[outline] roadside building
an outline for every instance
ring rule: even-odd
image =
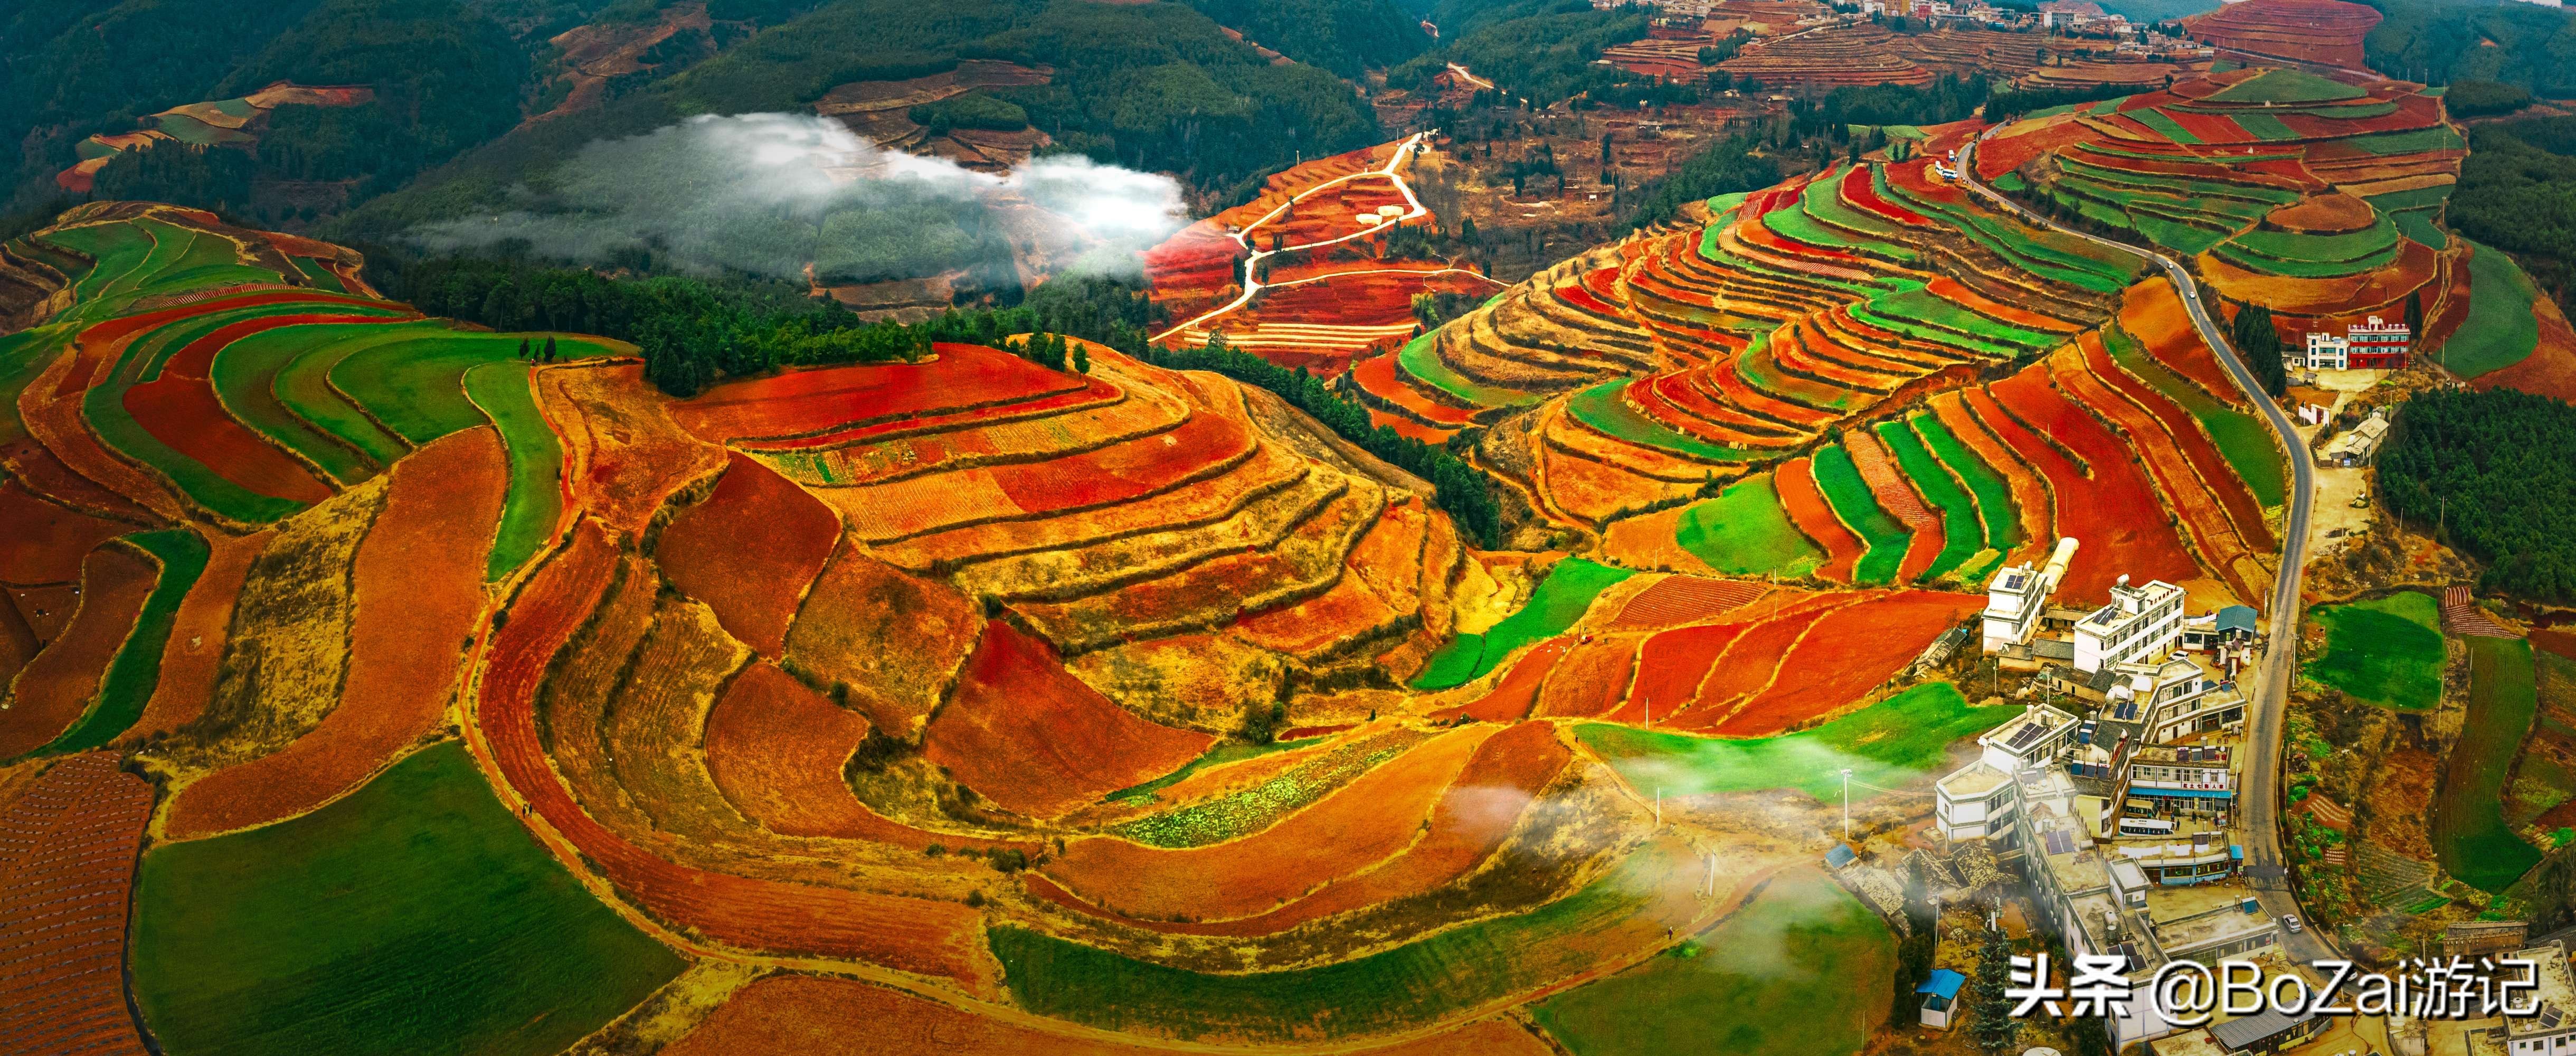
[[[2382,411],[2374,410],[2368,417],[2354,427],[2328,443],[2324,450],[2328,460],[2337,466],[2349,468],[2369,463],[2385,440],[2389,429],[2389,422]]]
[[[1925,996],[1920,1013],[1920,1025],[1937,1029],[1946,1029],[1950,1027],[1959,992],[1967,977],[1955,970],[1935,968],[1914,993]]]
[[[2069,562],[2078,548],[2078,540],[2071,536],[2059,539],[2048,561],[2037,569],[2027,562],[2000,571],[1989,581],[1988,604],[1981,617],[1983,651],[1990,654],[2029,642],[2038,629],[2049,599],[2063,577]]]
[[[2179,586],[2156,579],[2143,587],[2131,587],[2125,574],[2111,589],[2112,600],[2077,623],[2074,630],[2074,668],[2087,676],[2120,663],[2143,658],[2160,657],[2180,646],[2185,591]]]
[[[2293,348],[2287,365],[2294,369],[2301,367],[2310,370],[2398,370],[2406,368],[2412,337],[2411,329],[2403,322],[2389,323],[2376,316],[2368,316],[2366,322],[2348,326],[2342,335],[2317,330],[2304,336],[2304,357]]]

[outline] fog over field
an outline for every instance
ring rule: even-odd
[[[1187,223],[1179,184],[1169,176],[1104,165],[1078,154],[1035,158],[1002,175],[973,171],[950,161],[885,150],[832,121],[804,115],[765,113],[696,118],[638,136],[593,143],[535,183],[514,186],[507,210],[423,226],[412,240],[438,252],[481,249],[520,239],[544,257],[600,262],[642,249],[689,273],[801,278],[809,262],[826,281],[864,282],[1010,267],[1013,239],[1033,239],[1080,270],[1134,273],[1139,253]],[[1044,211],[1052,230],[1005,227],[1000,210],[1023,203]]]

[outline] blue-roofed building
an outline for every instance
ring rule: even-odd
[[[1856,852],[1848,844],[1837,844],[1828,851],[1824,860],[1827,867],[1838,870],[1853,863],[1858,857]]]
[[[1925,995],[1920,1014],[1921,1025],[1938,1029],[1947,1029],[1951,1024],[1951,1018],[1966,978],[1962,973],[1948,969],[1933,969],[1924,983],[1917,987],[1915,993]]]

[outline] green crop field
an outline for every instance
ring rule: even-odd
[[[515,362],[520,343],[527,339],[542,344],[546,334],[494,334],[453,331],[377,343],[356,350],[329,369],[330,384],[360,403],[375,419],[413,445],[424,445],[445,435],[481,424],[485,419],[466,394],[460,377],[469,369],[487,363]],[[558,337],[559,355],[563,361],[610,353],[608,348],[578,338]]]
[[[1792,524],[1779,500],[1772,474],[1764,473],[1728,485],[1717,498],[1703,500],[1687,508],[1677,520],[1676,543],[1712,568],[1728,574],[1754,576],[1776,573],[1792,577],[1802,575],[1821,563],[1825,555]]]
[[[1912,537],[1906,527],[1882,510],[1848,454],[1839,444],[1828,444],[1818,448],[1812,457],[1811,469],[1819,489],[1845,526],[1853,530],[1868,548],[1853,572],[1854,583],[1890,583],[1896,576]]]
[[[2367,94],[2360,89],[2299,70],[2283,68],[2268,71],[2231,86],[2207,97],[2208,101],[2220,103],[2313,103],[2360,98]]]
[[[2204,142],[2176,122],[2169,116],[2156,109],[2148,108],[2127,112],[2123,115],[2138,122],[2176,144],[2197,145]]]
[[[93,258],[95,264],[84,272],[73,275],[73,313],[86,318],[102,318],[111,313],[95,302],[112,284],[143,264],[155,246],[152,237],[132,224],[99,224],[55,231],[44,235],[44,241]]]
[[[2309,615],[2327,631],[2327,650],[2302,666],[2303,674],[2358,699],[2401,710],[2416,711],[2432,708],[2439,701],[2446,654],[2439,622],[2439,603],[2428,594],[2403,590],[2383,598],[2354,604],[2318,606]]]
[[[143,859],[135,902],[130,966],[134,995],[152,1032],[172,1052],[237,1052],[552,1054],[624,1012],[683,969],[683,961],[603,906],[537,844],[491,791],[462,745],[451,741],[414,754],[348,797],[308,815],[239,834],[154,847]]]
[[[1435,654],[1413,684],[1415,689],[1433,690],[1454,687],[1481,677],[1520,647],[1562,633],[1579,619],[1601,592],[1634,574],[1629,570],[1605,566],[1578,557],[1559,560],[1523,607],[1481,634],[1461,634]]]
[[[161,659],[179,606],[204,569],[210,556],[207,544],[194,532],[183,528],[137,533],[124,540],[151,555],[160,567],[154,588],[150,591],[127,638],[119,648],[83,716],[39,752],[45,754],[87,751],[107,744],[139,720],[159,681]]]
[[[2303,138],[2295,131],[2290,128],[2275,115],[2268,113],[2242,112],[2231,115],[2236,124],[2252,135],[2263,141],[2288,141]]]
[[[1411,375],[1476,407],[1507,406],[1523,406],[1539,402],[1539,397],[1529,393],[1482,384],[1457,373],[1438,357],[1433,347],[1433,333],[1427,333],[1410,341],[1399,351],[1397,365]]]
[[[1008,925],[988,928],[988,942],[1003,971],[1003,981],[1023,1009],[1104,1029],[1166,1031],[1189,1039],[1214,1032],[1257,1041],[1312,1040],[1413,1026],[1554,980],[1593,965],[1598,954],[1580,940],[1636,916],[1659,886],[1693,867],[1689,854],[1650,842],[1585,889],[1530,911],[1471,923],[1380,953],[1315,968],[1219,975],[1167,967]]]
[[[1263,830],[1419,744],[1425,735],[1399,728],[1394,731],[1340,744],[1260,784],[1116,825],[1108,830],[1114,836],[1147,846],[1176,849],[1208,846],[1237,839]]]
[[[2117,292],[2142,267],[2124,254],[2116,261],[2095,254],[2112,252],[2091,247],[2089,243],[2030,229],[1969,207],[1948,205],[1914,197],[1891,185],[1881,185],[1880,193],[1965,234],[2015,265],[2079,287],[2105,293]]]
[[[2062,338],[1997,321],[1922,288],[1885,296],[1849,309],[1853,317],[1870,325],[1930,341],[2007,359],[2057,345]]]
[[[2425,128],[2353,137],[2341,141],[2373,154],[2388,155],[2464,149],[2467,142],[2456,132],[2445,125]]]
[[[1920,577],[1921,582],[1932,582],[1952,573],[1984,548],[1984,530],[1973,497],[1950,477],[1917,436],[1900,422],[1892,421],[1879,423],[1874,430],[1895,456],[1899,466],[1932,508],[1940,513],[1944,527],[1944,545]]]
[[[290,260],[298,270],[303,275],[318,288],[332,292],[345,293],[349,292],[345,284],[338,275],[314,259],[303,257],[291,257]]]
[[[2467,318],[2436,352],[2437,361],[2461,377],[2474,377],[2518,363],[2533,352],[2539,336],[2532,305],[2539,293],[2525,272],[2502,251],[2470,240],[2471,299]]]
[[[2281,506],[2286,500],[2286,467],[2269,426],[2251,414],[2222,402],[2152,357],[2132,336],[2115,324],[2104,329],[2105,345],[2117,363],[2190,413],[2208,433],[2213,443],[2262,507]]]
[[[525,364],[512,361],[480,365],[468,371],[464,379],[465,392],[501,433],[509,461],[509,483],[504,509],[487,568],[487,579],[499,581],[532,559],[552,538],[562,512],[562,451],[557,437],[536,407]]]
[[[1951,743],[1993,729],[2022,711],[2018,705],[1972,706],[1951,682],[1918,684],[1866,708],[1803,731],[1768,738],[1734,739],[1673,734],[1610,723],[1587,723],[1577,726],[1575,734],[1640,790],[1659,789],[1672,796],[1797,789],[1824,801],[1841,796],[1841,769],[1851,767],[1855,801],[1880,794],[1868,786],[1898,789],[1946,770]]]
[[[2007,480],[1964,444],[1936,417],[1927,413],[1917,413],[1908,421],[1934,455],[1963,481],[1972,495],[1982,524],[1984,548],[2000,552],[2008,551],[2023,542],[2020,525]]]
[[[2539,861],[2541,854],[2506,825],[2502,815],[2504,782],[2514,757],[2531,727],[2536,710],[2536,683],[2530,642],[2516,638],[2469,637],[2471,684],[2468,714],[2437,787],[2429,826],[2437,856],[2446,872],[2489,893],[2501,893]]]
[[[1549,998],[1531,1007],[1532,1018],[1576,1056],[1661,1056],[1678,1051],[1725,1056],[1846,1056],[1866,1048],[1874,1028],[1888,1013],[1896,943],[1883,919],[1822,874],[1802,871],[1775,877],[1746,905],[1708,933],[1616,975]]]
[[[2257,229],[2236,236],[2235,244],[2249,252],[2265,257],[2296,262],[2344,263],[2375,258],[2394,249],[2399,235],[2395,225],[2384,216],[2378,216],[2370,227],[2356,231],[2331,234],[2307,234]]]
[[[1160,790],[1183,780],[1202,769],[1242,761],[1285,750],[1309,746],[1315,742],[1315,737],[1295,741],[1275,740],[1260,744],[1249,744],[1234,740],[1218,741],[1204,753],[1161,777],[1109,793],[1103,797],[1103,802],[1154,802]]]
[[[2243,268],[2266,274],[2303,278],[2332,278],[2364,272],[2386,265],[2395,259],[2397,251],[2394,241],[2377,253],[2355,260],[2336,261],[2294,260],[2268,256],[2250,251],[2243,243],[2244,234],[2214,248],[2215,254]]]
[[[303,508],[298,502],[250,491],[160,441],[129,413],[122,397],[138,380],[146,351],[140,341],[129,344],[106,380],[92,386],[82,394],[82,413],[94,433],[111,447],[167,476],[191,499],[218,514],[249,523],[267,523],[286,517]]]
[[[344,342],[370,340],[385,323],[339,323],[290,326],[253,334],[227,346],[216,356],[212,374],[217,391],[237,419],[313,462],[345,486],[371,478],[382,467],[339,436],[306,420],[279,399],[277,382],[282,371],[304,354]],[[364,314],[362,310],[350,308],[351,314]],[[388,309],[388,320],[397,317]]]
[[[1611,437],[1706,460],[1737,463],[1751,461],[1755,456],[1740,449],[1708,443],[1670,428],[1640,413],[1621,397],[1635,379],[1622,376],[1576,393],[1566,404],[1567,412],[1579,423]]]
[[[379,466],[389,466],[409,452],[410,447],[333,389],[329,379],[331,371],[344,359],[378,343],[450,333],[445,327],[431,321],[369,325],[307,348],[277,372],[271,388],[281,405],[298,417],[361,452],[369,460]]]
[[[1790,401],[1820,408],[1838,410],[1848,409],[1858,395],[1858,390],[1791,374],[1778,367],[1767,335],[1757,338],[1733,360],[1730,368],[1754,387]]]
[[[77,324],[61,323],[34,327],[0,337],[0,443],[13,442],[27,436],[18,410],[20,394],[53,362],[56,355],[78,330]]]

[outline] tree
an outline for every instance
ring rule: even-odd
[[[2241,308],[2231,326],[2231,343],[2269,395],[2277,399],[2286,393],[2287,381],[2281,343],[2269,309],[2265,306],[2249,304]]]
[[[1605,131],[1601,139],[1601,163],[1605,168],[1611,165],[1614,159],[1614,151],[1613,147],[1615,133]]]
[[[1087,375],[1090,369],[1091,363],[1086,344],[1074,346],[1072,357],[1073,372]]]
[[[531,361],[531,347],[528,339],[523,338],[519,344],[516,355],[520,361]]]
[[[1985,930],[1978,954],[1977,976],[1972,998],[1966,1004],[1971,1015],[1970,1034],[1976,1045],[1989,1052],[2000,1053],[2010,1050],[2018,1039],[2020,1023],[2010,1016],[2014,1002],[2004,993],[2010,985],[2012,951],[2009,942],[2000,927],[1991,927]]]
[[[543,347],[542,356],[542,361],[546,363],[552,363],[557,360],[558,352],[556,339],[553,335],[549,335]]]

